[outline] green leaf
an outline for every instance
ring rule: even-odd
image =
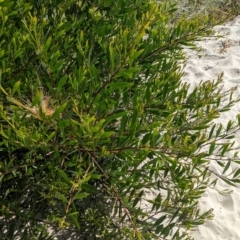
[[[239,127],[240,125],[240,114],[238,114],[237,116],[238,122]]]
[[[123,70],[119,72],[116,76],[116,79],[118,77],[122,77],[126,79],[131,79],[132,78],[132,74],[129,73]]]
[[[173,223],[172,222],[175,218],[179,216],[180,209],[178,208],[174,214],[173,215],[169,223]]]
[[[161,225],[158,225],[155,231],[156,234],[160,234],[158,233],[162,232],[163,228],[164,228],[163,224],[159,224]]]
[[[216,124],[214,124],[211,129],[209,135],[208,139],[211,139],[212,136],[215,128],[216,126]]]
[[[91,174],[91,179],[99,179],[103,176],[102,175],[98,174]]]
[[[231,179],[231,181],[236,183],[240,183],[240,179]]]
[[[1,85],[1,80],[0,83],[0,89],[7,97],[8,95],[8,94]],[[0,81],[1,79],[1,70],[0,72]]]
[[[229,180],[221,176],[219,176],[221,179],[222,180],[227,183],[227,184],[235,187],[236,185]]]
[[[106,119],[105,123],[107,123],[111,122],[111,121],[127,115],[129,113],[126,111],[122,110],[122,111],[111,115]]]
[[[129,59],[130,63],[134,62],[132,61],[134,60],[140,56],[144,51],[144,49],[140,49],[142,50],[139,50],[135,52],[131,55]]]
[[[222,166],[220,167],[225,167],[223,163],[221,161],[217,161],[218,165]]]
[[[227,133],[230,129],[231,131],[232,124],[233,126],[233,121],[229,120],[228,124],[227,125],[226,131]]]
[[[216,132],[216,136],[217,138],[220,134],[222,129],[222,124],[219,124],[219,126]]]
[[[76,194],[73,198],[73,200],[80,200],[87,197],[88,195],[89,197],[89,193],[80,193]]]
[[[1,128],[0,133],[4,138],[9,139],[9,138],[5,133],[3,130],[2,126],[1,124]]]
[[[64,28],[63,30],[61,30],[56,33],[56,37],[58,38],[66,34],[66,32]]]
[[[121,132],[125,131],[125,130],[127,126],[128,121],[128,117],[126,113],[124,116],[123,115],[121,120],[120,127],[120,131],[123,131]]]
[[[91,127],[90,130],[92,133],[99,132],[100,128],[98,127]]]
[[[62,194],[58,192],[56,192],[56,194],[57,198],[58,198],[64,202],[62,203],[67,203],[67,198]]]
[[[9,170],[13,165],[14,158],[13,160],[13,158],[7,163],[6,170]]]
[[[221,150],[222,148],[221,155],[222,156],[224,156],[227,151],[228,151],[230,143],[229,145],[229,143],[225,143],[223,144]]]
[[[32,175],[33,172],[31,167],[30,166],[27,170],[27,175]]]
[[[209,151],[209,155],[211,155],[215,149],[215,145],[216,145],[215,141],[211,143],[210,146]]]
[[[70,180],[67,175],[63,170],[59,169],[58,168],[58,172],[61,177],[68,183],[71,183]]]
[[[136,122],[138,115],[138,109],[135,108],[132,115],[131,123],[131,127],[130,127],[133,131],[135,124],[136,126]]]
[[[240,176],[240,168],[236,170],[233,176],[233,178],[236,178],[239,174]]]
[[[133,202],[133,206],[134,208],[141,199],[144,193],[143,189],[138,195],[139,196],[136,196]]]
[[[78,222],[78,216],[79,212],[73,212],[75,213],[71,213],[67,215],[70,216],[73,222],[73,223],[78,230],[80,229],[80,226]]]
[[[109,88],[110,86],[113,90],[121,88],[129,88],[133,86],[133,83],[125,82],[115,82],[117,83],[113,83],[109,84]]]
[[[17,91],[20,96],[20,87],[21,81],[17,81],[14,85],[12,93],[13,94]]]
[[[83,180],[82,179],[82,183],[88,182],[91,178],[92,175],[90,173],[89,175],[85,176]]]
[[[225,139],[234,139],[235,137],[235,135],[229,135],[231,136],[226,136]]]
[[[146,133],[148,134],[145,134],[142,140],[142,145],[144,145],[148,142],[149,142],[151,137],[151,133]]]
[[[83,183],[81,186],[83,190],[84,190],[90,193],[97,193],[98,191],[95,187],[90,185],[86,183]]]
[[[161,234],[165,236],[168,236],[170,231],[172,230],[175,225],[175,223],[172,223],[168,225],[162,230]]]
[[[48,137],[46,141],[47,142],[51,141],[51,139],[55,136],[56,132],[55,131],[53,132],[49,135],[48,136]]]
[[[110,132],[105,132],[100,135],[100,138],[108,138],[116,133],[113,131],[108,131]]]
[[[43,98],[43,93],[39,91],[37,91],[37,93],[33,100],[32,105],[32,106],[36,106],[36,105],[40,104]]]
[[[57,61],[61,54],[59,50],[55,52],[51,55],[51,59],[49,64],[51,67],[52,69],[53,65],[55,65],[56,61]]]
[[[110,61],[111,72],[113,73],[113,72],[115,68],[115,62],[114,64],[115,54],[114,50],[111,43],[109,46]]]
[[[231,162],[231,160],[229,160],[224,169],[222,174],[223,174],[229,169]]]
[[[67,105],[67,103],[64,103],[64,104],[57,108],[51,117],[53,119],[59,117],[59,115],[63,112]]]
[[[64,63],[64,60],[62,60],[58,61],[52,68],[53,73],[55,71],[59,71],[62,67]]]
[[[62,88],[66,83],[68,78],[69,77],[65,75],[65,76],[62,77],[59,81],[57,87],[57,89],[60,93],[62,89]]]
[[[91,65],[90,69],[92,76],[93,74],[94,80],[95,81],[99,81],[100,80],[99,75],[99,73],[97,69],[94,65]]]
[[[167,216],[165,215],[161,217],[154,223],[155,226],[160,224],[165,220]]]
[[[195,126],[191,129],[196,130],[203,130],[208,128],[208,125],[202,125],[200,126],[196,126],[195,128]]]
[[[178,240],[179,239],[180,240],[179,233],[180,229],[179,227],[173,236],[172,239],[174,239]]]
[[[0,58],[2,58],[3,57],[5,52],[3,48],[0,52]]]
[[[152,90],[149,85],[148,85],[146,89],[145,95],[147,103],[148,102],[149,102],[151,98],[152,92]]]
[[[53,37],[49,36],[45,44],[44,45],[44,50],[46,53],[49,48],[52,40],[52,38]]]

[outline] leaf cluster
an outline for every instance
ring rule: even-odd
[[[240,98],[233,98],[234,89],[224,92],[220,87],[223,75],[215,81],[204,81],[191,92],[189,85],[180,81],[184,73],[181,66],[185,61],[184,46],[196,49],[194,42],[212,33],[212,27],[218,21],[199,15],[189,19],[183,17],[171,24],[177,12],[177,5],[168,1],[161,2],[137,0],[98,0],[94,1],[82,0],[12,1],[0,1],[0,50],[0,184],[1,188],[0,199],[0,235],[2,239],[50,239],[59,235],[81,239],[190,239],[186,231],[201,224],[212,215],[210,210],[202,214],[198,206],[198,200],[209,185],[217,183],[210,181],[210,175],[215,173],[209,169],[209,161],[217,161],[223,171],[215,175],[231,185],[239,182],[240,169],[236,168],[229,174],[232,163],[239,164],[238,152],[231,159],[225,156],[235,147],[231,141],[239,127],[239,122],[230,121],[227,126],[213,123],[222,113],[229,110]]]

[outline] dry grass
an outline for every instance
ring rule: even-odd
[[[50,103],[52,99],[51,98],[50,96],[46,95],[45,96],[43,95],[41,99],[40,104],[33,106],[32,105],[31,101],[27,100],[21,100],[21,101],[17,99],[12,97],[8,99],[14,104],[12,107],[13,110],[17,110],[21,112],[25,113],[27,118],[32,117],[39,119],[41,119],[41,113],[42,113],[47,117],[51,117],[54,113],[56,109],[55,107],[52,107]],[[22,98],[20,99],[24,99],[26,98]]]
[[[40,109],[41,107],[42,113],[44,113],[44,115],[49,117],[52,116],[55,111],[55,109],[50,106],[50,98],[51,100],[50,96],[44,96],[40,104],[40,107],[39,109],[39,106],[35,106],[28,109],[31,114],[32,112],[32,115],[39,116],[40,114]]]

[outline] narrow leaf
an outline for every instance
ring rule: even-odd
[[[233,121],[229,120],[229,121],[227,125],[226,131],[228,132],[231,128],[233,124]]]
[[[79,200],[85,198],[90,194],[88,193],[78,193],[80,194],[76,194],[73,199],[74,200]]]
[[[134,60],[140,56],[144,51],[144,49],[141,49],[141,50],[134,52],[130,57],[129,61],[132,62],[134,61],[132,60]]]
[[[233,178],[236,178],[239,174],[240,176],[240,167],[236,172],[235,170],[235,174],[234,172]]]
[[[134,85],[132,84],[134,83],[124,82],[115,82],[117,83],[112,83],[108,86],[114,89],[115,91],[115,89],[124,88],[128,88]]]
[[[46,141],[47,142],[48,142],[54,137],[56,132],[52,132],[48,137]]]
[[[165,215],[161,217],[154,223],[155,226],[160,224],[166,219],[166,215]]]
[[[70,180],[67,175],[63,170],[59,169],[58,168],[58,172],[63,179],[67,182],[70,183]]]
[[[109,51],[110,57],[109,55],[110,59],[110,62],[111,72],[113,72],[115,67],[114,60],[115,56],[114,51],[111,43],[109,46]]]
[[[68,78],[69,77],[65,75],[65,76],[62,77],[59,81],[57,86],[57,90],[60,92],[61,91],[63,86],[66,84]]]
[[[18,92],[19,96],[20,94],[20,87],[21,81],[17,81],[14,85],[12,94],[15,94],[13,93]]]
[[[75,212],[68,215],[69,216],[70,216],[72,220],[73,223],[77,229],[80,229],[80,226],[78,222],[78,214],[80,213],[77,212]]]
[[[52,118],[56,118],[57,117],[63,112],[67,105],[67,103],[64,103],[64,104],[57,108],[51,117]]]
[[[209,154],[211,155],[215,149],[215,141],[211,143],[209,150]]]
[[[235,187],[236,185],[230,181],[223,177],[219,176],[221,179],[222,180],[227,183],[227,184]]]
[[[67,202],[67,198],[62,194],[58,192],[56,192],[56,194],[57,198],[58,198],[64,202],[65,204]]]
[[[106,120],[106,123],[108,123],[113,120],[114,120],[127,115],[128,112],[127,111],[123,111],[118,113],[117,113],[109,116]]]
[[[114,134],[116,133],[113,131],[108,131],[110,132],[105,132],[100,135],[100,138],[108,138]]]
[[[51,35],[50,38],[49,36],[44,46],[44,51],[47,51],[51,43],[52,39]]]
[[[208,139],[211,139],[212,136],[215,128],[216,126],[216,124],[214,124],[211,129],[209,135]]]
[[[229,160],[224,169],[222,174],[223,174],[229,169],[231,162],[231,161]]]

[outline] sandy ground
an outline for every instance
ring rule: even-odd
[[[220,38],[214,38],[203,40],[197,44],[203,48],[203,51],[199,57],[197,52],[187,51],[188,60],[185,68],[186,76],[182,79],[193,86],[200,83],[201,80],[208,80],[217,79],[217,76],[222,72],[224,72],[223,83],[223,89],[226,90],[237,85],[236,95],[240,95],[240,15],[232,21],[220,26],[217,26],[213,29],[225,35]],[[219,181],[217,185],[217,189],[220,190],[228,189],[232,191],[230,194],[221,195],[218,191],[210,188],[207,191],[201,199],[200,206],[204,211],[213,208],[214,219],[199,227],[195,231],[190,234],[197,240],[240,240],[240,183],[236,188],[232,187],[221,181]],[[236,115],[240,113],[240,103],[232,107],[230,111],[221,115],[219,121],[225,125],[231,119],[236,119]],[[220,173],[220,168],[216,162],[211,162],[211,168]],[[236,146],[240,146],[240,132],[236,136]]]

